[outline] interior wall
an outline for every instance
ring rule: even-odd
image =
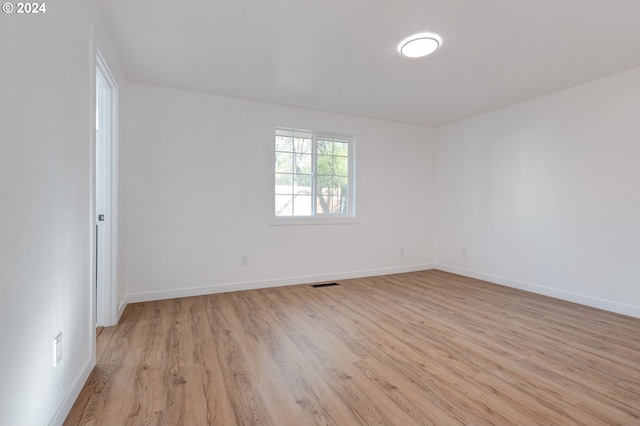
[[[629,71],[437,129],[435,202],[436,263],[448,270],[636,316],[640,316],[640,213],[640,166],[640,68]]]
[[[91,29],[97,18],[93,2],[82,0],[46,3],[46,13],[35,15],[1,14],[0,19],[0,199],[0,280],[3,294],[0,300],[0,340],[4,343],[0,355],[0,424],[36,425],[61,424],[94,364],[95,332],[91,297],[92,269],[92,139],[94,110],[92,85],[94,72],[91,51]],[[62,361],[54,368],[54,337],[62,332]]]
[[[90,3],[78,0],[48,5],[47,13],[37,16],[2,14],[0,28],[1,75],[0,82],[0,126],[1,130],[0,183],[2,206],[0,225],[0,270],[3,294],[0,299],[1,339],[5,344],[0,352],[0,424],[48,424],[79,376],[91,362],[91,346],[89,333],[90,305],[90,95]],[[60,331],[63,339],[63,361],[57,368],[53,367],[53,340]]]
[[[432,171],[433,129],[426,128],[131,83],[128,89],[127,208],[127,288],[130,301],[179,296],[216,291],[286,284],[425,268],[433,258],[431,211]],[[270,156],[274,125],[352,135],[356,137],[357,205],[358,224],[341,225],[268,226],[267,195],[271,169]],[[249,256],[249,266],[241,267],[240,256]]]

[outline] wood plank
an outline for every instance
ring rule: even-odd
[[[177,425],[333,425],[378,424],[396,425],[573,424],[640,424],[640,320],[440,271],[429,271],[340,281],[338,286],[313,288],[307,285],[272,288],[128,305],[118,326],[106,328],[98,335],[98,362],[64,424],[68,425],[158,424]]]

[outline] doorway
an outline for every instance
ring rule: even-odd
[[[96,299],[96,326],[111,326],[117,323],[116,293],[117,229],[117,86],[101,54],[97,50],[96,57],[96,95],[95,176],[96,224],[95,228],[96,256],[96,287],[95,291]]]

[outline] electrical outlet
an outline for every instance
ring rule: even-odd
[[[58,367],[56,366],[61,362],[62,358],[62,332],[60,332],[54,339],[54,367]]]
[[[249,260],[248,256],[241,256],[240,260],[242,268],[243,267],[247,267],[249,264]]]
[[[400,248],[399,254],[401,255],[404,255],[405,253],[405,247],[403,246],[401,247]]]
[[[466,258],[467,256],[467,248],[461,248],[461,256]]]

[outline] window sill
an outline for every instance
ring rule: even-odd
[[[289,217],[270,217],[268,223],[269,226],[286,226],[309,225],[339,225],[358,224],[361,222],[355,217],[297,217],[293,218]]]

